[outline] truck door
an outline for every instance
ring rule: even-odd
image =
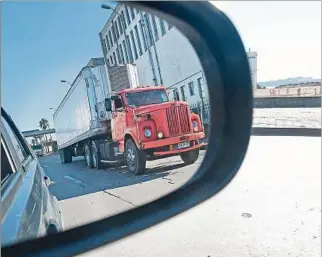
[[[112,123],[111,121],[112,136],[114,141],[118,141],[122,144],[123,143],[125,127],[126,116],[125,109],[121,96],[117,95],[118,96],[113,96],[112,101]]]

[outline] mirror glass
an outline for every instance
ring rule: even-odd
[[[2,239],[3,245],[38,236],[42,236],[52,230],[65,230],[125,211],[152,201],[179,188],[193,176],[202,162],[206,152],[210,122],[210,115],[207,82],[198,57],[189,41],[170,23],[150,13],[121,4],[113,3],[38,3],[4,3],[4,24],[15,24],[4,28],[4,61],[3,106],[24,136],[29,148],[26,154],[39,161],[43,171],[30,163],[24,168],[34,177],[34,183],[28,186],[41,190],[35,198],[31,192],[22,196],[19,190],[14,193],[23,201],[30,202],[19,210],[25,216],[16,224],[17,228],[37,224],[33,230],[15,234],[11,228],[9,206],[7,215],[3,221]],[[44,204],[48,209],[42,213],[32,214],[32,205],[44,209]],[[26,28],[18,41],[14,32],[20,26]],[[15,65],[9,57],[20,58]],[[12,173],[24,175],[18,168]],[[23,80],[11,75],[18,72]],[[85,20],[83,12],[91,13]],[[45,220],[52,220],[52,228]],[[54,19],[59,14],[60,20]]]

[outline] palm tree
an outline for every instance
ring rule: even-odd
[[[39,127],[44,130],[48,129],[49,127],[49,123],[47,119],[43,118],[39,121]],[[45,139],[47,152],[49,152],[48,144],[46,143],[48,143],[47,134],[45,134]]]

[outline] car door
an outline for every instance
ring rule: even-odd
[[[2,211],[1,215],[2,231],[2,245],[10,244],[22,240],[39,237],[47,233],[49,228],[52,230],[52,224],[60,224],[55,219],[52,209],[53,203],[48,191],[45,181],[46,178],[38,161],[22,135],[15,126],[10,117],[1,115],[1,174],[2,178],[1,191],[1,197]]]
[[[116,141],[121,141],[124,139],[125,123],[126,118],[125,113],[124,103],[123,102],[121,96],[115,96],[114,98],[113,96],[112,107],[112,132],[113,140]]]

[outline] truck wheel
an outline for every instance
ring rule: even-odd
[[[86,153],[84,153],[86,165],[88,168],[92,168],[93,167],[92,158],[91,149],[87,143],[85,146],[85,150],[84,152]]]
[[[199,155],[199,149],[195,149],[197,150],[187,151],[189,152],[184,152],[180,154],[181,158],[184,162],[184,163],[188,165],[192,164],[198,159]]]
[[[60,158],[62,163],[71,163],[72,161],[72,152],[68,149],[64,148],[66,149],[61,149],[60,152]]]
[[[93,168],[98,169],[102,168],[101,157],[101,155],[98,149],[98,146],[94,140],[92,143],[92,147],[91,151],[92,155],[92,164]]]
[[[126,149],[125,153],[126,157],[127,165],[129,169],[133,174],[137,175],[141,174],[145,171],[146,163],[146,159],[144,153],[139,150],[136,146],[136,145],[132,139],[130,139],[126,141]]]

